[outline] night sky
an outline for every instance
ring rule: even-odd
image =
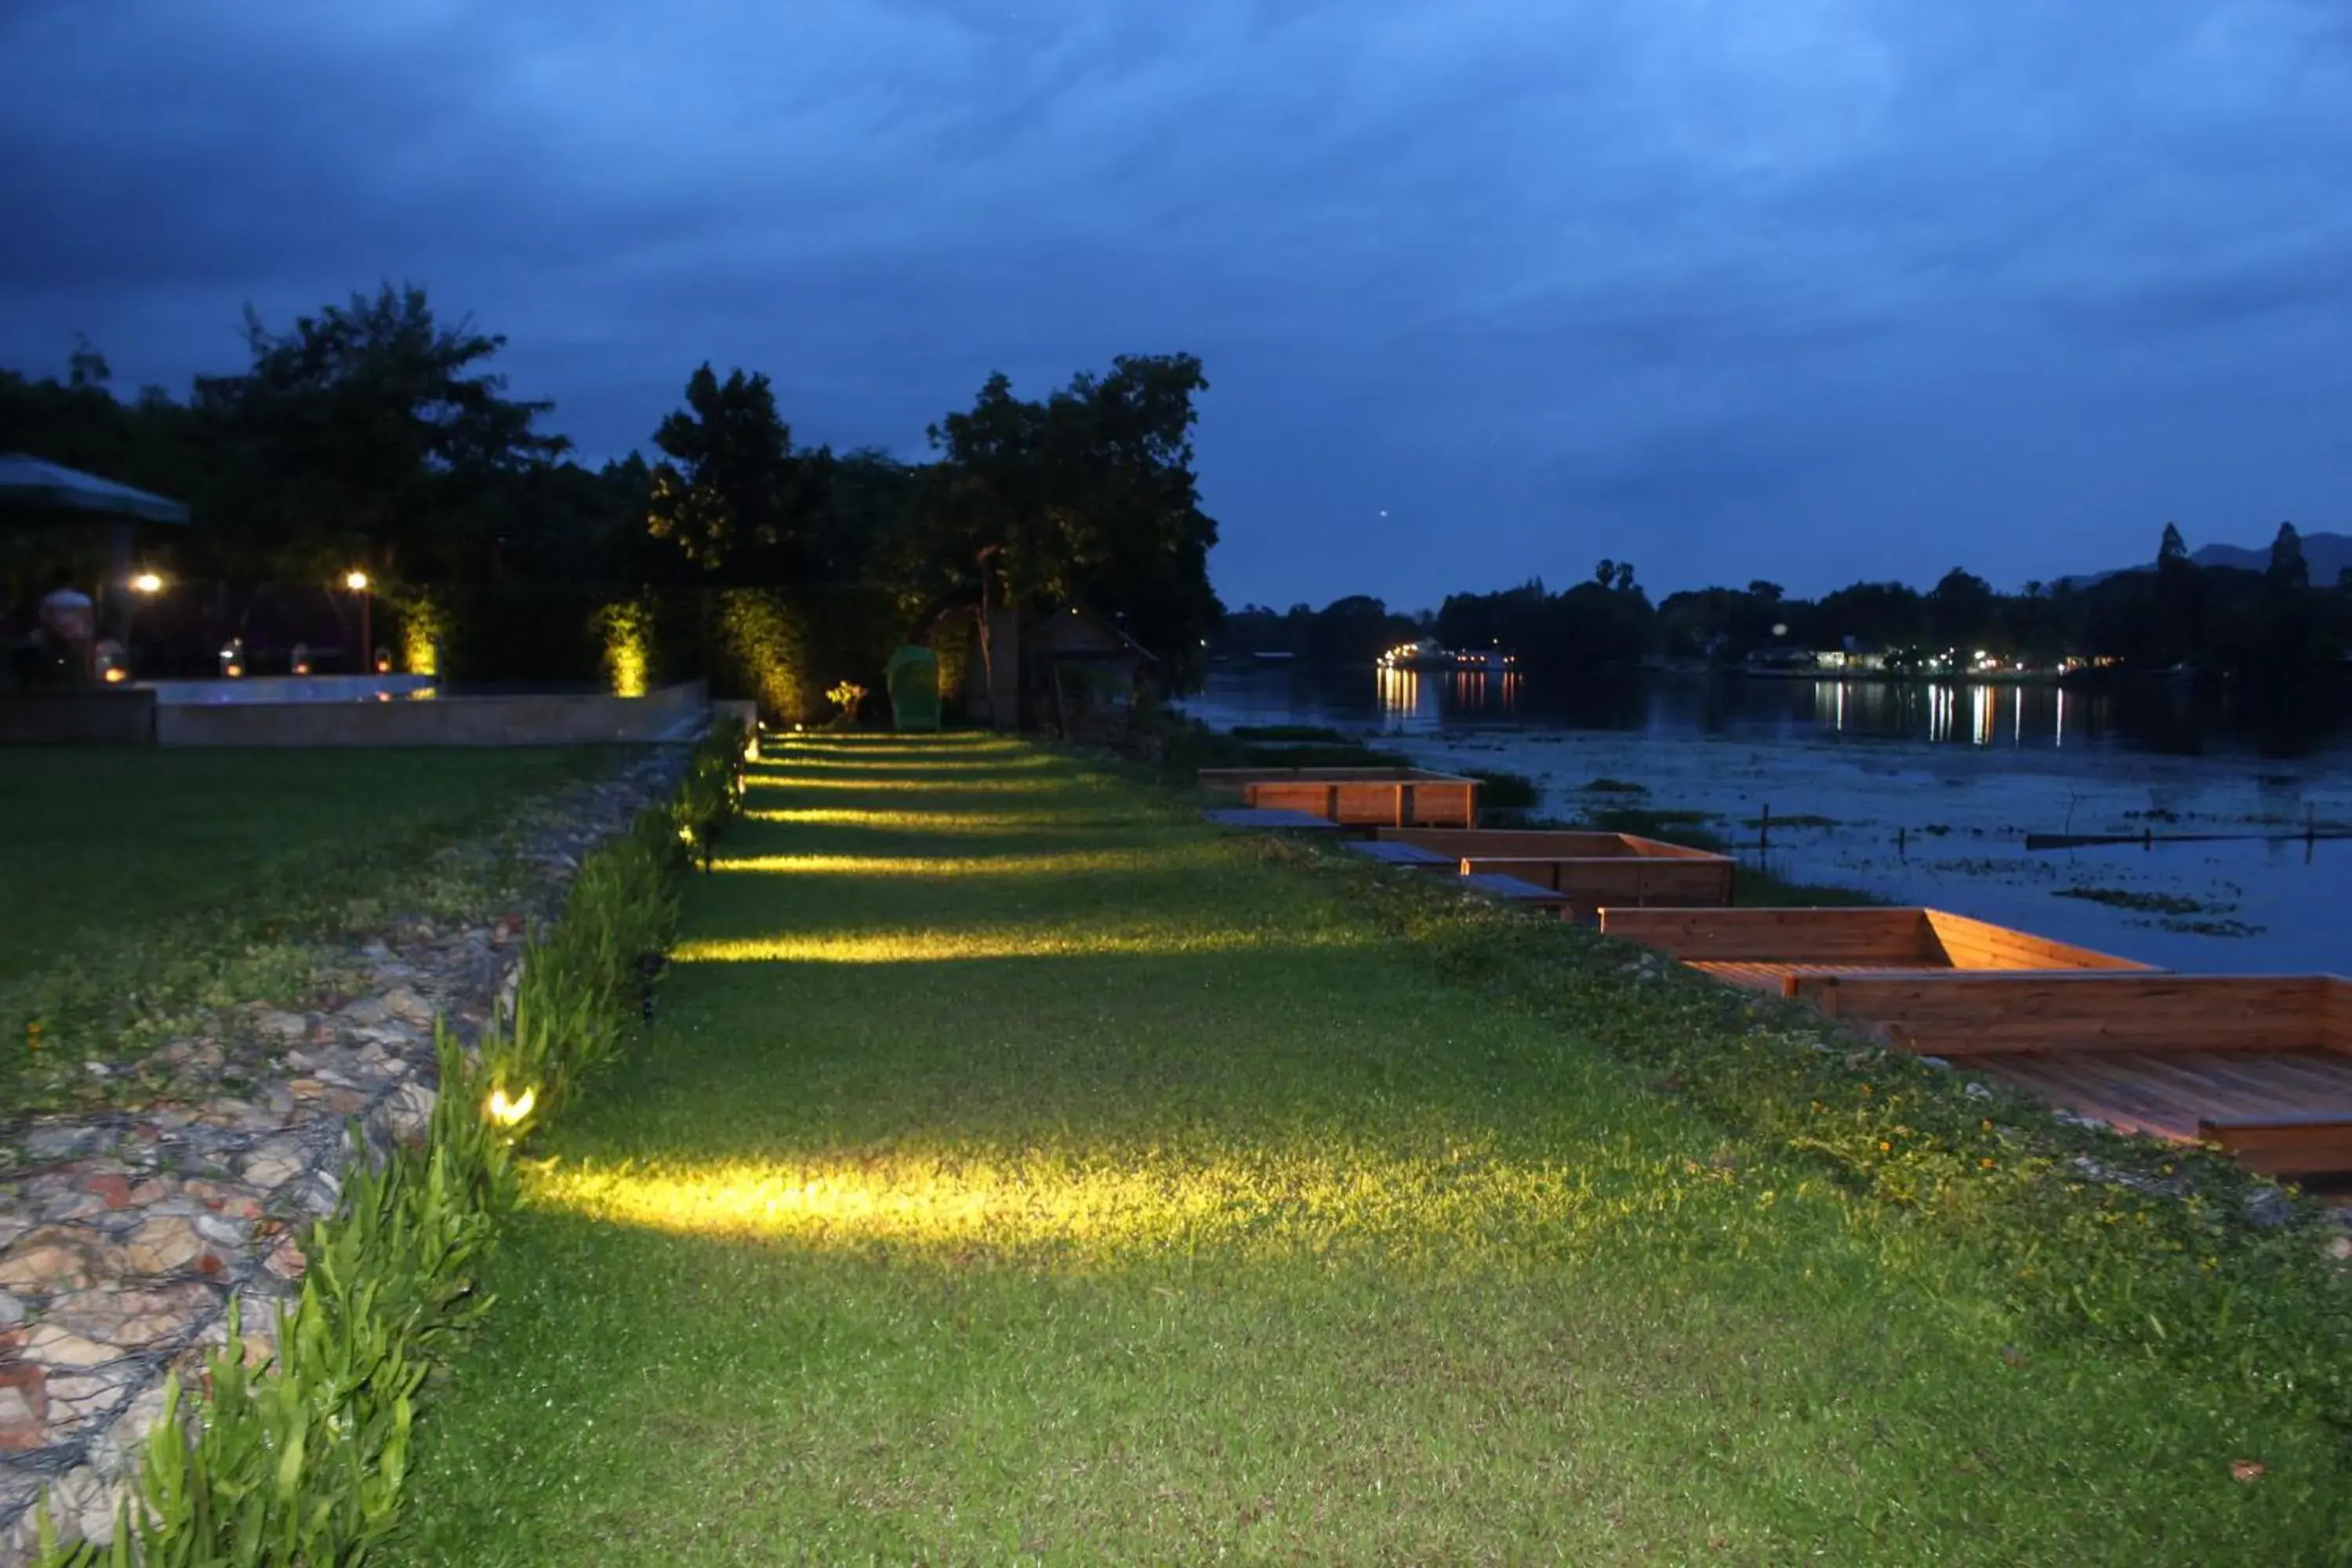
[[[1032,396],[1121,352],[1192,351],[1207,364],[1197,464],[1223,535],[1213,574],[1229,605],[1378,594],[1404,607],[1539,575],[1563,586],[1604,555],[1634,561],[1652,592],[1765,576],[1800,592],[1965,564],[2002,585],[2148,558],[2168,517],[2196,544],[2352,526],[2352,5],[2344,0],[1072,0],[744,3],[0,0],[0,365],[60,375],[78,328],[111,361],[120,392],[239,367],[244,303],[275,325],[386,278],[425,283],[438,310],[511,339],[500,364],[595,461],[643,445],[698,362],[767,371],[797,440],[924,456],[923,429],[1001,368]]]

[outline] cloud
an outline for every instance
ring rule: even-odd
[[[793,7],[542,0],[320,7],[293,0],[113,0],[105,7],[25,5],[0,15],[0,158],[14,171],[12,240],[0,256],[0,363],[47,369],[82,327],[133,384],[234,364],[237,308],[249,299],[277,321],[389,276],[511,338],[507,368],[593,455],[641,442],[701,359],[770,371],[802,437],[920,450],[921,429],[1000,367],[1034,392],[1120,352],[1190,348],[1209,364],[1201,457],[1226,597],[1286,602],[1362,589],[1411,602],[1463,577],[1580,576],[1598,554],[1633,555],[1665,587],[1677,571],[1808,584],[1912,570],[1960,528],[1997,579],[2100,557],[2175,499],[2263,517],[2322,514],[2350,477],[2340,438],[2291,408],[2252,428],[2260,388],[2341,384],[2352,152],[2352,28],[2336,0],[2000,0],[1941,8],[1876,0],[1209,0],[1181,7],[1045,0],[821,0]],[[1382,505],[1461,552],[1460,567],[1361,542]]]

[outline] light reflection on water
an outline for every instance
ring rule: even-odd
[[[2027,851],[2027,834],[2297,834],[2307,824],[2352,823],[2352,747],[2342,729],[2321,721],[2280,739],[2170,686],[2101,692],[2040,686],[1900,686],[1822,679],[1597,679],[1561,692],[1444,674],[1221,670],[1187,709],[1213,724],[1319,723],[1367,733],[1431,766],[1511,770],[1538,781],[1544,814],[1565,819],[1622,805],[1709,813],[1709,829],[1783,877],[1858,887],[1892,900],[1934,904],[2179,970],[2352,973],[2352,842],[2218,842]],[[1768,806],[1777,823],[1797,816],[1828,820],[1830,826],[1774,828],[1769,855],[1758,851],[1756,823]],[[1646,795],[1597,795],[1583,786],[1600,779],[1639,782]],[[2126,903],[2064,896],[2089,889]]]

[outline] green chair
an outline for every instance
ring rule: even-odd
[[[929,648],[908,644],[896,650],[886,665],[886,683],[893,714],[894,729],[899,731],[936,731],[941,727],[937,655]]]

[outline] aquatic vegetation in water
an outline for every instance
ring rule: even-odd
[[[1580,787],[1583,793],[1646,795],[1649,792],[1646,786],[1637,783],[1603,776],[1595,778]]]
[[[2212,907],[2200,900],[2181,896],[2106,888],[2080,886],[2073,888],[2055,889],[2055,896],[2077,899],[2137,911],[2169,916],[2188,916],[2209,912]]]

